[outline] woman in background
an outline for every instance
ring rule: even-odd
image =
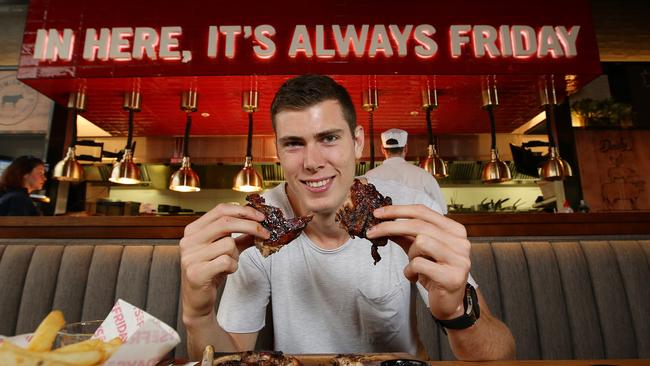
[[[0,179],[0,216],[38,216],[42,214],[32,201],[29,195],[32,191],[41,190],[46,180],[44,163],[41,159],[33,157],[24,156],[16,158],[5,170]]]

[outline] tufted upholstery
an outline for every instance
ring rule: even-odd
[[[517,341],[517,357],[523,359],[650,358],[650,312],[647,304],[650,297],[650,289],[646,284],[650,276],[650,240],[592,241],[490,242],[475,240],[472,253],[473,273],[493,313],[509,325]],[[179,310],[179,261],[178,248],[173,241],[152,243],[120,242],[87,243],[35,241],[7,241],[0,243],[0,334],[9,335],[30,332],[52,308],[62,309],[68,322],[104,318],[117,298],[123,298],[176,328],[184,339],[184,331]],[[420,300],[417,311],[419,332],[428,353],[432,359],[454,359],[444,335],[435,326],[424,304]],[[257,349],[272,349],[272,324],[268,324],[259,338]],[[185,357],[186,350],[184,342],[176,349],[176,356]]]

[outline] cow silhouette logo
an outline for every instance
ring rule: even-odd
[[[38,93],[25,84],[17,80],[13,73],[0,78],[0,125],[7,126],[17,125],[29,117],[35,110],[39,96]]]

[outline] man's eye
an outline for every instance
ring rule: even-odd
[[[302,143],[298,141],[288,141],[284,143],[284,147],[288,147],[289,148],[302,146]]]
[[[328,135],[323,138],[323,142],[328,143],[333,143],[335,142],[340,138],[336,135]]]

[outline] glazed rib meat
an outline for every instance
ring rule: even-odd
[[[366,232],[370,228],[385,220],[379,219],[373,216],[373,211],[378,208],[392,204],[392,199],[384,196],[378,192],[373,184],[364,184],[359,179],[355,179],[353,185],[351,186],[349,199],[346,202],[338,211],[336,215],[336,219],[352,238],[357,237],[366,238]],[[372,244],[371,250],[371,254],[375,264],[382,259],[378,252],[378,247],[386,245],[388,239],[384,237],[370,240]]]
[[[285,218],[282,212],[279,208],[265,204],[265,199],[258,194],[252,194],[245,197],[248,202],[247,206],[251,206],[265,215],[265,219],[260,224],[270,232],[270,238],[265,240],[255,238],[255,244],[265,258],[266,257],[278,251],[283,246],[296,239],[312,219],[313,215],[299,217],[289,219]]]
[[[248,352],[237,353],[220,357],[214,359],[213,366],[247,366],[251,365],[266,366],[298,366],[302,364],[294,357],[282,354],[284,352],[276,351],[260,352],[246,351]]]

